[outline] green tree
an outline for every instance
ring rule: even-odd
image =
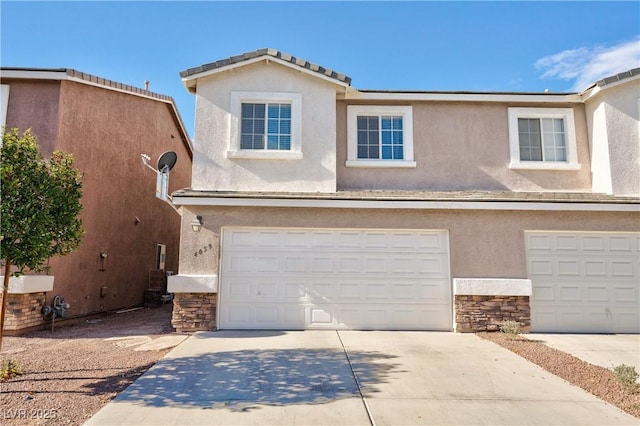
[[[83,233],[82,223],[79,217],[81,210],[82,184],[79,171],[73,167],[73,156],[59,151],[53,153],[49,161],[44,160],[35,137],[29,129],[21,134],[16,128],[4,132],[0,152],[0,257],[5,261],[2,304],[0,316],[0,349],[1,347],[9,279],[12,267],[16,268],[13,275],[19,275],[28,270],[36,272],[48,271],[47,260],[54,256],[69,254],[80,245]]]

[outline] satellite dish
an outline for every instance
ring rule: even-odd
[[[170,171],[175,165],[177,160],[177,154],[172,151],[167,151],[160,156],[158,160],[157,169],[162,173]]]

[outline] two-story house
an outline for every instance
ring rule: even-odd
[[[183,211],[179,274],[169,280],[169,291],[175,292],[173,322],[177,330],[231,329],[260,329],[495,330],[509,318],[535,331],[598,332],[640,332],[640,186],[638,104],[640,84],[639,68],[601,81],[580,93],[498,93],[354,90],[350,77],[273,49],[263,49],[182,71],[184,87],[196,97],[196,116],[192,187],[175,192],[172,199]]]
[[[5,332],[13,335],[52,323],[52,317],[42,316],[41,309],[63,299],[71,307],[65,312],[68,319],[142,305],[147,288],[163,286],[165,271],[177,271],[181,218],[171,206],[155,197],[157,178],[155,173],[142,163],[141,153],[151,156],[150,165],[155,166],[160,155],[168,151],[177,153],[177,161],[170,173],[169,189],[173,191],[188,186],[191,179],[192,145],[175,103],[171,97],[71,69],[13,68],[3,67],[0,71],[2,125],[22,131],[31,129],[45,158],[58,149],[74,155],[74,164],[81,172],[83,184],[82,210],[81,217],[85,233],[80,247],[69,255],[50,259],[50,277],[36,276],[22,277],[9,287]]]

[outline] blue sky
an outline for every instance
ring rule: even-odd
[[[150,90],[172,96],[192,137],[195,98],[184,89],[178,74],[182,70],[259,48],[271,47],[348,75],[355,89],[451,91],[491,91],[556,92],[579,91],[600,78],[640,66],[640,2],[366,2],[219,2],[207,1],[185,2],[118,1],[104,2],[42,2],[1,0],[0,5],[1,66],[70,68],[139,87],[150,80]]]

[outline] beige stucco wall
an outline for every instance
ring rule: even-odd
[[[195,136],[192,189],[234,190],[245,191],[257,190],[262,191],[330,192],[336,190],[335,167],[335,140],[336,136],[335,97],[336,88],[332,84],[274,62],[260,62],[199,79],[197,83]],[[302,159],[275,160],[227,158],[230,140],[231,112],[231,91],[260,92],[289,92],[302,94]]]
[[[571,231],[640,232],[640,215],[636,212],[591,212],[428,210],[343,209],[274,208],[228,207],[208,207],[193,208],[185,208],[182,229],[183,233],[180,262],[180,274],[218,274],[221,227],[293,227],[316,228],[366,228],[447,230],[449,235],[451,278],[527,278],[524,231],[528,230]],[[189,224],[196,214],[203,215],[204,228],[198,234],[191,230]]]
[[[593,191],[621,195],[640,196],[640,78],[630,81],[615,85],[611,87],[606,86],[586,102],[586,108],[593,155],[591,160],[593,173]]]
[[[337,189],[401,189],[424,190],[463,190],[467,189],[497,191],[574,191],[589,192],[591,188],[588,138],[584,108],[580,105],[553,105],[553,107],[574,107],[578,160],[582,167],[579,171],[534,170],[509,170],[510,155],[509,148],[508,107],[523,107],[536,105],[492,103],[444,102],[413,102],[414,156],[417,165],[416,169],[384,169],[350,168],[345,166],[347,155],[347,101],[337,101]]]

